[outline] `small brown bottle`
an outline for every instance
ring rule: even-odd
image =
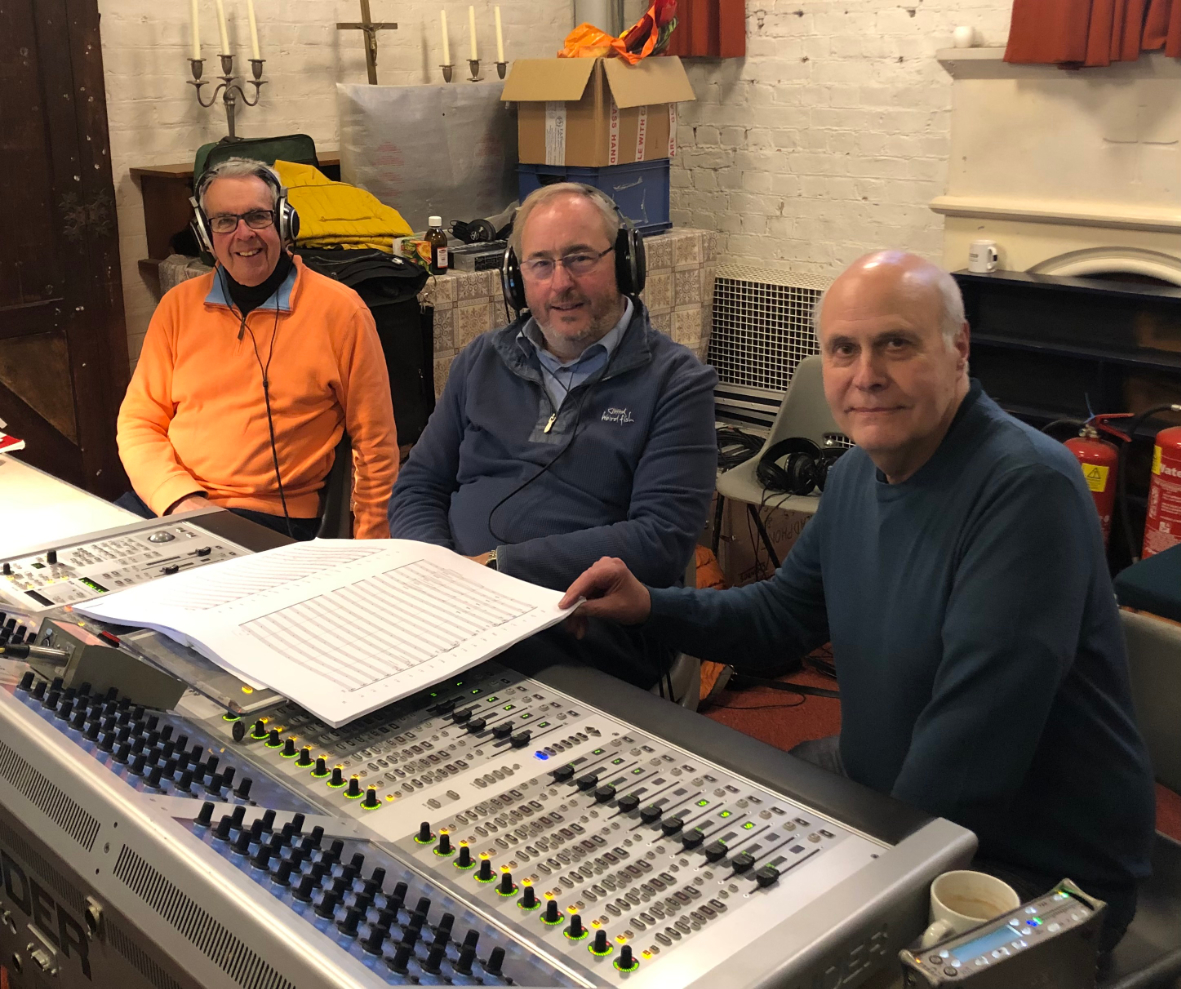
[[[449,269],[448,238],[442,227],[442,218],[438,216],[429,216],[429,226],[424,239],[430,246],[430,269],[433,274],[445,274]]]

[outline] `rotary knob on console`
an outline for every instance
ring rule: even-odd
[[[321,778],[329,775],[329,771],[327,764],[326,757],[321,756],[316,759],[315,768],[311,771],[311,775],[317,778]]]
[[[338,788],[344,786],[345,782],[343,776],[343,771],[340,765],[332,768],[330,779],[328,785],[331,787]]]
[[[459,846],[459,852],[455,864],[457,868],[466,869],[473,867],[470,848],[466,842],[461,842]]]
[[[581,777],[576,781],[579,789],[584,791],[593,789],[598,785],[598,775],[594,773],[590,773]]]
[[[306,767],[314,764],[311,754],[311,746],[304,746],[300,751],[296,759],[296,766]]]
[[[565,782],[572,778],[574,774],[574,767],[568,764],[560,766],[551,772],[551,776],[554,782]]]
[[[270,730],[266,743],[267,747],[276,748],[281,745],[280,734],[279,730],[276,728]]]
[[[501,971],[506,952],[503,947],[498,946],[493,949],[484,967],[487,974],[497,977],[501,976]]]
[[[354,775],[349,778],[347,783],[346,796],[353,798],[360,797],[361,793],[360,780],[358,776]]]
[[[683,828],[683,819],[678,816],[671,816],[663,819],[661,823],[661,828],[664,835],[671,836]]]
[[[453,851],[449,832],[445,829],[440,829],[438,844],[435,849],[435,854],[442,856],[450,855]]]
[[[639,967],[639,963],[634,957],[633,950],[630,945],[625,945],[621,948],[620,957],[615,961],[615,966],[619,971],[626,972],[630,972],[635,970]]]
[[[379,926],[373,926],[370,931],[369,935],[362,941],[362,948],[366,953],[380,956],[382,953],[382,946],[384,941],[389,935],[389,929]]]
[[[580,913],[572,909],[570,913],[568,925],[564,933],[567,938],[571,940],[581,940],[585,938],[588,933],[582,922]]]
[[[659,819],[662,814],[662,808],[656,804],[651,804],[641,809],[640,814],[641,820],[647,823],[653,822]]]
[[[414,840],[419,844],[428,844],[434,840],[435,836],[431,829],[429,822],[423,820]]]
[[[266,727],[265,719],[258,719],[253,726],[250,737],[256,740],[260,740],[267,737],[268,733]]]
[[[284,739],[282,755],[287,758],[295,757],[296,751],[295,740],[291,737]]]
[[[628,794],[619,797],[617,803],[621,811],[628,814],[638,806],[640,801],[639,797],[632,794]]]
[[[499,739],[506,738],[513,733],[514,726],[511,720],[496,723],[491,729],[494,736]]]
[[[492,871],[491,863],[489,857],[485,854],[481,854],[479,863],[479,867],[476,877],[479,882],[488,883],[495,881],[495,877]]]
[[[370,786],[366,788],[365,795],[361,803],[362,808],[369,810],[376,809],[382,806],[381,802],[377,795],[377,790],[375,786]]]
[[[531,910],[535,909],[539,905],[534,887],[528,880],[524,880],[522,884],[522,897],[517,903],[522,909]]]
[[[613,947],[608,938],[605,930],[600,929],[595,933],[593,941],[589,948],[592,954],[602,957],[608,955],[612,952]]]
[[[545,910],[542,918],[544,923],[549,926],[555,926],[563,922],[563,916],[559,909],[557,901],[547,894],[546,901]]]
[[[514,882],[510,871],[506,870],[502,873],[497,889],[498,894],[506,897],[515,895],[518,888]]]

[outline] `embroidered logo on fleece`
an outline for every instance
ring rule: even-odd
[[[626,424],[635,422],[630,409],[610,407],[603,411],[600,421],[621,424]]]

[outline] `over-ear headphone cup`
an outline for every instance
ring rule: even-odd
[[[818,466],[822,459],[821,449],[814,442],[806,438],[794,437],[774,443],[761,457],[756,467],[756,478],[767,491],[797,495],[809,495],[817,484]]]
[[[815,460],[806,453],[796,453],[789,456],[785,466],[788,482],[788,489],[792,494],[801,495],[809,495],[816,486],[817,465]]]
[[[518,313],[525,309],[527,305],[519,262],[512,247],[506,249],[501,268],[501,282],[503,294],[507,303]]]

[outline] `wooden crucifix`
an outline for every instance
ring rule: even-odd
[[[365,51],[369,85],[378,85],[376,69],[377,57],[377,32],[381,30],[397,30],[398,24],[391,22],[373,22],[371,14],[369,0],[360,0],[362,22],[338,22],[335,27],[339,30],[355,29],[364,32],[366,42]]]

